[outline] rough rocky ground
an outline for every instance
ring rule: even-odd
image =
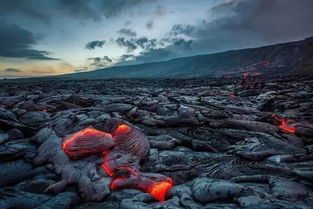
[[[224,81],[203,79],[175,80],[105,80],[83,81],[49,81],[36,83],[0,84],[0,209],[8,208],[70,208],[133,209],[164,208],[168,209],[189,208],[193,209],[204,208],[247,208],[251,209],[280,208],[313,208],[313,80],[285,79],[268,81],[264,89],[245,90],[240,88],[236,97],[232,95],[233,85]],[[67,136],[91,125],[100,130],[107,130],[107,121],[111,118],[121,118],[138,127],[148,138],[151,146],[148,159],[141,166],[142,172],[163,174],[173,179],[175,184],[168,193],[165,202],[159,202],[147,193],[132,189],[110,191],[109,185],[110,179],[99,166],[102,160],[101,156],[91,156],[85,159],[73,161],[66,157],[61,147],[62,140]],[[62,184],[64,179],[68,179],[68,184]]]

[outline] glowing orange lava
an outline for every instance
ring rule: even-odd
[[[281,129],[291,133],[295,133],[296,132],[296,128],[285,125],[279,125],[278,127]]]
[[[101,166],[102,166],[102,167],[109,176],[113,176],[114,174],[114,173],[110,167],[109,167],[107,163],[109,160],[107,156],[108,155],[110,151],[104,151],[103,153],[104,155],[103,162]]]
[[[77,138],[82,137],[93,137],[91,136],[107,137],[112,138],[112,135],[108,133],[100,131],[96,129],[89,127],[77,132],[71,136],[62,144],[62,148],[67,154],[71,156],[71,151],[68,150],[68,148]]]
[[[282,118],[278,118],[277,115],[273,114],[272,114],[272,118],[276,121],[280,123],[280,124],[277,126],[281,129],[290,133],[294,133],[296,132],[296,128],[293,127],[288,125],[288,120]]]
[[[114,134],[118,134],[125,133],[131,130],[132,129],[128,126],[124,124],[121,125],[120,124],[114,132]]]
[[[129,164],[118,165],[114,162],[112,162],[114,155],[109,155],[111,150],[107,149],[100,151],[104,154],[103,161],[101,166],[106,173],[113,178],[110,186],[111,190],[122,188],[129,188],[138,189],[151,194],[153,196],[160,201],[164,201],[167,193],[173,186],[173,180],[168,177],[167,181],[157,182],[154,180],[141,176],[140,172],[138,172],[128,165]],[[109,133],[103,132],[93,128],[89,127],[77,132],[66,139],[62,145],[62,147],[65,153],[74,158],[77,152],[69,151],[69,147],[78,139],[77,143],[80,143],[82,141],[89,140],[89,137],[101,137],[112,138],[112,135]],[[118,126],[114,133],[115,134],[128,133],[132,128],[124,124]],[[89,153],[91,150],[79,150],[79,153]],[[125,177],[125,171],[127,171],[128,177]]]
[[[160,201],[164,201],[165,199],[165,197],[169,189],[170,190],[172,188],[173,184],[172,182],[168,182],[164,181],[162,182],[158,182],[153,185],[150,187],[148,192],[153,196]]]
[[[109,176],[113,176],[115,174],[113,172],[105,162],[104,164],[103,162],[102,167]]]

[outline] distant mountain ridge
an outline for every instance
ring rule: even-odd
[[[265,73],[273,74],[286,73],[290,74],[297,73],[313,73],[313,37],[299,41],[291,42],[255,48],[236,50],[212,54],[199,55],[195,56],[178,58],[172,60],[124,66],[117,66],[91,71],[45,77],[39,79],[94,79],[117,78],[186,78],[209,77],[218,77],[228,73],[240,73],[240,69],[246,66],[265,61],[271,63],[267,65],[256,66],[254,70],[262,71]]]

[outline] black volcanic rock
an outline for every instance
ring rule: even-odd
[[[264,88],[244,89],[240,85],[236,86],[238,95],[234,95],[235,84],[231,81],[215,79],[117,79],[85,81],[50,81],[18,84],[14,83],[0,84],[1,105],[0,110],[0,208],[80,208],[136,209],[163,208],[171,209],[192,208],[249,208],[253,209],[270,208],[312,208],[313,162],[312,126],[313,122],[312,96],[313,80],[308,77],[289,77],[285,78],[268,79]],[[115,189],[110,188],[113,179],[103,167],[105,153],[91,152],[81,158],[73,160],[62,150],[62,144],[67,137],[90,126],[100,131],[113,134],[112,140],[122,140],[111,144],[109,150],[119,150],[119,155],[113,152],[111,163],[116,165],[130,163],[135,174],[140,169],[142,180],[170,177],[174,181],[174,185],[166,194],[165,201],[160,202],[147,192],[140,191],[135,188]],[[113,133],[121,123],[137,130],[121,137]],[[124,184],[134,185],[139,178],[131,175],[129,170],[117,166],[118,171],[132,180]],[[93,148],[92,137],[85,137],[84,145]],[[130,152],[135,153],[142,161],[130,156]],[[140,148],[134,141],[145,142]],[[283,52],[279,58],[287,56]],[[280,45],[277,50],[285,47]]]

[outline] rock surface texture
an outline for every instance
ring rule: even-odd
[[[283,208],[313,209],[313,79],[285,78],[268,81],[263,89],[238,89],[235,96],[232,83],[224,80],[210,79],[198,79],[176,80],[172,79],[146,80],[125,79],[121,80],[61,81],[47,81],[35,83],[0,83],[0,209],[67,208],[88,209],[92,208],[111,209],[178,209],[183,208],[194,209],[237,208],[258,209]]]

